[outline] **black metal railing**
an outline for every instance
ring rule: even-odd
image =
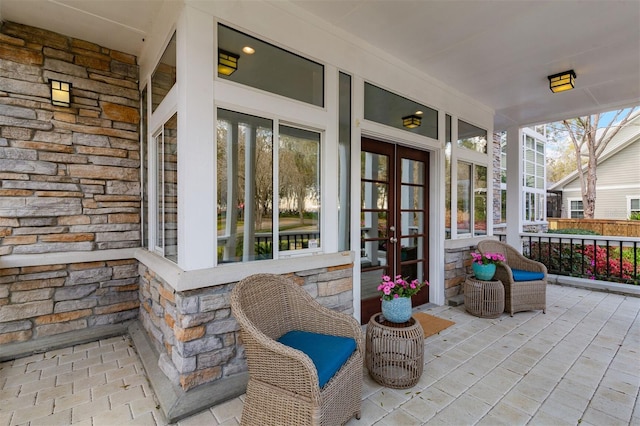
[[[623,237],[605,236],[565,235],[540,233],[525,233],[520,235],[523,243],[523,254],[527,257],[545,264],[549,273],[553,274],[570,276],[614,282],[636,285],[640,285],[640,239]]]

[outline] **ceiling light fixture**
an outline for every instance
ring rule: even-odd
[[[403,126],[410,129],[418,127],[421,125],[421,117],[417,115],[413,114],[408,116],[402,117]]]
[[[63,82],[55,80],[50,80],[51,90],[51,104],[55,106],[70,107],[70,95],[71,83]]]
[[[242,51],[247,54],[250,55],[255,53],[255,49],[249,46],[244,46],[246,47],[243,47]]]
[[[238,67],[238,63],[239,55],[219,49],[218,54],[218,73],[223,75],[228,76],[232,74],[236,71]]]
[[[550,89],[553,93],[561,92],[573,89],[575,86],[575,82],[576,74],[574,70],[570,70],[549,76],[548,77],[549,81]]]

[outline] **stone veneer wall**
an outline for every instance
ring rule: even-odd
[[[160,354],[159,367],[172,382],[186,391],[202,384],[213,382],[247,370],[246,363],[237,323],[231,314],[230,305],[230,293],[235,283],[222,285],[184,292],[177,292],[144,265],[140,263],[140,319]],[[299,284],[324,306],[348,314],[353,314],[352,278],[352,264],[342,266],[302,271],[287,275]]]
[[[59,34],[10,22],[3,22],[0,28],[0,256],[96,251],[140,246],[140,188],[138,67],[134,56]],[[39,265],[35,256],[34,266],[0,270],[0,343],[15,342],[132,318],[137,306],[137,266],[135,260]],[[67,108],[51,106],[49,78],[72,83],[71,106]]]
[[[475,250],[475,246],[473,247],[469,247],[445,249],[445,299],[447,300],[460,294],[463,294],[463,284],[467,276],[470,275],[471,269],[471,252]]]
[[[20,342],[97,326],[118,323],[138,317],[138,262],[134,259],[113,261],[50,265],[29,267],[0,269],[0,344]]]

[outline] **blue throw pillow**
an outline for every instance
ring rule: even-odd
[[[333,377],[356,349],[356,341],[352,338],[314,333],[295,330],[287,333],[280,337],[277,341],[288,346],[301,351],[310,357],[316,367],[321,388]]]
[[[512,269],[512,273],[513,275],[514,281],[533,281],[540,280],[544,279],[544,273],[540,272],[522,270],[516,269]]]

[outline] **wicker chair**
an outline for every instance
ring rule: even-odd
[[[344,424],[353,417],[360,419],[363,372],[364,342],[360,325],[353,317],[321,306],[305,290],[288,278],[269,274],[257,274],[244,279],[235,286],[231,295],[231,310],[239,324],[248,365],[249,377],[241,421],[242,425],[337,425]],[[277,341],[282,335],[297,330],[326,335],[350,337],[355,340],[355,350],[328,382],[321,388],[318,372],[312,359],[300,350],[296,350]]]
[[[478,252],[483,253],[502,253],[507,260],[496,267],[495,279],[499,279],[503,283],[505,290],[505,312],[509,312],[512,317],[515,312],[540,309],[546,314],[546,299],[547,269],[544,264],[527,258],[510,245],[496,240],[484,240],[478,243]]]

